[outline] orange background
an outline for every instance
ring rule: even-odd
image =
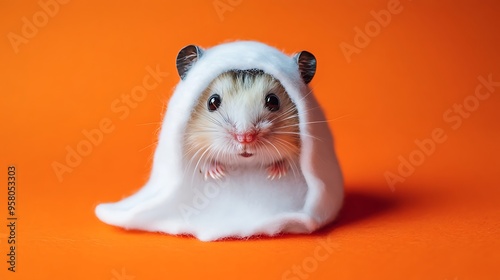
[[[53,1],[4,1],[0,3],[1,114],[0,201],[0,279],[405,279],[499,279],[500,241],[499,119],[500,86],[465,118],[446,120],[442,116],[457,103],[472,102],[479,75],[500,82],[500,6],[497,1],[448,1],[400,0],[401,9],[384,28],[371,30],[372,38],[347,60],[339,46],[343,42],[355,46],[355,26],[363,29],[375,19],[370,12],[384,10],[391,1],[252,1],[248,0],[164,1],[68,1],[44,21],[42,4]],[[306,48],[318,58],[318,70],[312,85],[329,118],[337,140],[336,146],[346,179],[345,207],[336,223],[312,235],[204,243],[192,238],[126,231],[103,224],[93,215],[94,207],[101,202],[115,201],[136,191],[148,177],[155,142],[165,104],[179,79],[175,67],[175,57],[182,46],[193,43],[206,47],[238,39],[250,39],[265,42],[290,54]],[[17,273],[7,272],[7,168],[10,164],[17,167]],[[114,128],[73,168],[59,180],[51,165],[55,162],[66,164],[67,147],[73,148],[86,139],[81,131],[97,129],[102,119],[110,119]],[[406,159],[419,154],[415,140],[430,138],[435,128],[442,129],[446,139],[420,161],[413,174],[391,188],[384,177],[387,171],[397,174],[401,156]],[[157,67],[170,74],[123,118],[111,109],[111,105],[139,85],[148,73],[146,67]],[[33,15],[38,25],[20,45],[12,44],[8,36],[23,36],[24,17],[33,24]],[[330,239],[329,250],[317,256],[317,247]],[[217,11],[214,5],[229,5],[225,11]],[[295,265],[303,272],[292,271]]]

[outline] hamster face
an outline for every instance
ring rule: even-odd
[[[299,122],[298,113],[296,107],[279,81],[273,77],[259,70],[236,70],[223,73],[214,80],[203,93],[193,111],[186,130],[186,144],[185,153],[201,172],[206,165],[216,170],[228,165],[257,164],[263,167],[275,166],[290,161],[298,156],[300,149]],[[214,166],[214,163],[222,167]]]

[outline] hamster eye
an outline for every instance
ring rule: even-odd
[[[280,101],[278,97],[275,94],[271,93],[265,97],[265,106],[269,111],[273,112],[279,110],[280,106]]]
[[[207,103],[207,107],[210,112],[212,112],[218,109],[221,103],[221,99],[219,95],[218,94],[214,94],[210,96]]]

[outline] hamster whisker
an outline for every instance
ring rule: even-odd
[[[284,131],[276,130],[278,131],[273,131],[274,134],[286,134],[297,135],[299,138],[302,135],[312,138],[319,141],[323,141],[323,139],[317,137],[309,134],[308,133],[300,132],[296,132]]]
[[[276,130],[281,131],[289,131],[295,128],[296,128],[296,129],[298,133],[300,131],[299,127],[300,129],[300,124],[297,123],[297,124],[278,125],[275,125],[279,128]]]
[[[159,141],[157,141],[159,140],[155,141],[152,143],[148,145],[147,146],[140,149],[139,152],[141,152],[146,149],[147,149],[152,146],[155,145],[157,145]]]
[[[315,107],[307,108],[307,109],[303,111],[300,115],[303,115],[305,113],[316,110],[321,108],[321,106],[317,106]]]
[[[185,132],[185,135],[188,137],[194,136],[198,136],[198,133],[216,133],[220,132],[220,131],[216,129],[204,128],[206,129],[194,130],[196,131]]]
[[[353,115],[351,112],[350,114],[342,115],[338,117],[332,119],[328,119],[323,121],[316,121],[310,122],[306,122],[306,124],[323,123],[327,123],[339,120],[340,119]]]
[[[277,146],[278,146],[289,153],[293,155],[299,155],[299,151],[295,151],[293,144],[284,142],[277,142]],[[286,160],[286,162],[290,164],[290,168],[295,177],[297,177],[297,174],[300,174],[299,169],[296,164],[294,158],[296,157],[292,156],[288,156]],[[290,145],[292,146],[290,149]],[[283,145],[286,144],[288,145]]]
[[[211,116],[211,114],[203,114],[199,112],[195,112],[194,111],[193,116],[197,116],[195,117],[206,119],[219,126],[222,127],[223,125],[215,116]],[[219,114],[219,110],[215,112],[218,112]]]
[[[298,111],[294,109],[296,108],[293,108],[289,109],[285,111],[284,111],[281,115],[277,116],[282,118],[285,117],[294,116],[298,116],[297,112]]]
[[[310,125],[308,124],[313,124],[328,123],[329,121],[330,120],[327,120],[323,121],[311,121],[305,122],[303,123]]]
[[[210,146],[213,146],[211,145],[207,147],[203,153],[202,153],[195,166],[192,179],[192,183],[194,180],[194,176],[196,173],[198,169],[198,167],[200,163],[206,154],[206,153],[210,151]]]
[[[158,145],[159,141],[157,139],[156,141],[152,141],[154,142],[150,144],[145,147],[140,149],[139,152],[141,152],[145,150],[154,145]],[[155,153],[153,152],[154,153],[150,153],[148,159],[149,161],[153,161]]]
[[[352,113],[343,115],[340,116],[332,119],[328,119],[320,121],[315,121],[305,122],[305,124],[309,124],[322,123],[328,123],[339,120],[340,119],[353,115]]]
[[[293,115],[288,116],[284,118],[279,118],[280,121],[284,121],[295,118],[298,118],[298,115],[297,114],[293,114]]]
[[[279,150],[273,143],[266,139],[262,138],[263,141],[265,141],[275,149],[278,154],[281,160],[282,157],[283,159],[283,157],[280,151]]]
[[[197,155],[206,149],[205,147],[199,148],[197,146],[193,145],[193,146],[186,150],[184,154],[185,158],[189,158],[189,160],[186,167],[189,168],[193,162],[197,157]],[[196,150],[196,152],[192,152]]]
[[[266,150],[266,153],[261,153],[264,155],[269,158],[270,158],[270,161],[273,162],[277,161],[277,159],[271,151],[269,147],[269,145],[266,145],[262,142],[260,142],[261,147],[261,151]],[[261,168],[265,168],[265,161],[261,161]]]
[[[297,124],[291,124],[289,125],[279,126],[280,129],[292,127],[297,127],[297,128],[301,125]]]
[[[275,122],[276,120],[285,118],[286,119],[292,118],[296,115],[296,111],[295,108],[290,108],[280,114],[278,114],[271,119],[270,122]],[[290,116],[292,117],[289,117]]]
[[[220,155],[221,154],[223,149],[217,149],[217,153],[215,157],[213,158],[217,159],[221,158]]]
[[[304,124],[312,124],[329,123],[335,121],[348,115],[345,115],[334,119],[330,119],[322,121],[312,121],[304,122]],[[299,124],[291,124],[293,125],[288,125],[291,126],[299,126]]]
[[[297,178],[297,174],[300,174],[300,169],[297,165],[296,161],[294,160],[290,160],[289,163],[290,161],[290,166],[294,175],[295,178]]]
[[[285,130],[281,130],[279,129],[277,130],[272,131],[273,134],[289,134],[299,136],[306,133],[301,132],[297,132]]]
[[[294,113],[298,110],[294,107],[292,105],[291,107],[286,109],[286,110],[281,113],[282,115],[286,115],[292,112]]]
[[[212,161],[214,154],[214,153],[213,149],[209,148],[208,150],[207,148],[208,153],[205,157],[204,161],[203,162],[203,166],[206,167]],[[203,173],[205,174],[202,174],[205,180],[212,176],[208,175],[207,177],[207,170],[203,170]],[[214,145],[210,145],[211,147]]]
[[[299,154],[299,151],[295,148],[297,147],[293,147],[293,144],[290,143],[277,141],[276,143],[277,147],[281,150],[281,149],[287,154],[285,159],[287,163],[288,162],[293,163],[295,158],[298,158]],[[295,170],[291,169],[294,173],[295,175]],[[290,167],[293,168],[294,166],[293,167],[290,163]],[[297,171],[298,173],[298,168]]]
[[[307,92],[309,93],[307,93],[298,100],[301,101],[301,102],[314,91],[313,90],[311,87],[310,90]]]
[[[297,148],[298,147],[291,142],[280,138],[275,138],[277,139],[274,139],[277,144],[280,144],[281,147],[286,148],[285,151],[286,149],[288,153],[297,155],[299,154]]]
[[[211,164],[215,157],[214,156],[216,151],[214,147],[216,146],[213,144],[212,144],[207,148],[208,154],[207,153],[203,162],[203,164],[205,167]],[[209,179],[208,178],[206,174],[206,170],[204,170],[205,174],[203,174],[205,179]]]
[[[320,106],[316,106],[316,107],[309,108],[306,110],[302,112],[297,112],[297,114],[299,118],[303,116],[308,112],[316,110],[321,108]],[[353,115],[353,113],[349,113],[349,114],[342,115],[333,119],[329,119],[325,120],[325,122],[329,122],[338,120],[349,116]]]
[[[266,153],[264,153],[264,148],[266,148],[264,144],[263,145],[262,141],[257,141],[255,144],[255,149],[258,154],[266,155]],[[264,161],[260,161],[260,168],[263,168],[264,166]]]
[[[194,158],[199,152],[203,150],[204,147],[202,147],[200,148],[192,139],[188,139],[187,142],[190,144],[188,148],[184,151],[184,155],[185,157],[189,157]],[[194,153],[193,155],[193,151]]]
[[[353,113],[349,113],[349,114],[342,115],[333,119],[331,119],[325,120],[328,122],[332,121],[336,121],[343,118],[354,115]]]
[[[281,139],[277,138],[279,139],[275,139],[276,145],[277,147],[289,154],[297,156],[299,155],[299,152],[294,144],[288,141]],[[296,164],[294,158],[294,156],[287,156],[286,163],[290,164],[290,168],[295,178],[296,177],[299,172],[299,169]],[[282,160],[285,158],[281,159]]]
[[[231,123],[229,117],[228,113],[223,109],[225,108],[220,108],[220,109],[216,111],[219,115],[225,122],[229,124]],[[223,114],[224,112],[224,116]]]
[[[223,127],[223,124],[218,120],[214,117],[210,116],[206,117],[213,123],[221,127]]]
[[[293,119],[297,117],[295,114],[295,116],[291,115],[293,116],[279,116],[268,121],[271,123],[275,123],[277,127],[278,126],[280,126],[277,124],[284,123],[293,123],[294,121]],[[291,119],[293,120],[289,121],[287,121]],[[297,125],[298,127],[298,122]]]

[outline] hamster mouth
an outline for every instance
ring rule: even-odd
[[[253,154],[251,153],[249,153],[245,151],[245,152],[238,154],[241,156],[247,158],[253,156]]]

